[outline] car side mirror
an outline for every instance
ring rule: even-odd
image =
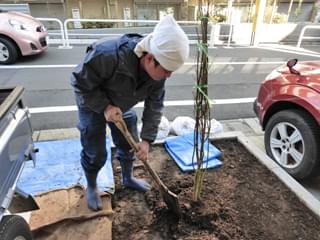
[[[287,66],[289,69],[290,73],[298,75],[300,75],[300,72],[294,69],[293,67],[297,64],[298,60],[299,59],[291,59],[287,62]]]

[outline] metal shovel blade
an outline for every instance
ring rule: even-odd
[[[154,170],[151,167],[147,161],[142,161],[145,167],[152,177],[157,184],[164,201],[166,204],[169,210],[171,210],[176,216],[180,218],[181,216],[181,211],[177,195],[170,191],[167,187],[161,180]],[[131,134],[128,130],[126,125],[123,119],[121,117],[118,121],[114,123],[121,132],[129,144],[134,150],[134,151],[138,151],[138,146]]]
[[[159,189],[164,201],[166,204],[169,210],[171,210],[176,216],[180,218],[181,214],[181,211],[177,195],[170,191],[167,187],[161,180],[159,177],[151,167],[147,161],[142,161],[147,170],[158,185]]]

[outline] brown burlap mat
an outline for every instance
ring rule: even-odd
[[[87,204],[85,198],[85,190],[80,186],[76,186],[71,188],[57,190],[42,194],[36,197],[36,200],[40,207],[40,209],[31,213],[30,226],[35,240],[77,240],[81,239],[92,240],[112,240],[112,219],[113,213],[111,205],[111,196],[104,192],[102,196],[103,206],[103,210],[96,212],[91,211],[87,208]]]

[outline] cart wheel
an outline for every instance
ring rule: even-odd
[[[0,223],[0,239],[3,240],[33,240],[32,236],[28,223],[21,216],[15,215],[8,215],[3,217]]]

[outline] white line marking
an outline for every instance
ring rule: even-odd
[[[29,110],[31,114],[43,113],[60,112],[64,112],[77,111],[77,106],[73,105],[71,106],[60,106],[46,107],[30,108]],[[251,103],[253,102],[255,98],[239,98],[235,99],[217,99],[213,100],[213,104],[217,105],[232,104],[247,103]],[[181,100],[179,101],[165,101],[164,104],[166,106],[193,106],[194,104],[194,100]],[[143,101],[134,106],[134,108],[142,108],[144,105]]]
[[[258,47],[256,48],[258,48],[266,50],[274,51],[279,52],[283,52],[288,53],[301,55],[306,56],[316,57],[320,57],[320,53],[302,48],[293,47],[293,46],[278,45],[274,46],[270,45],[262,45]]]
[[[30,108],[29,107],[29,111],[31,114],[36,113],[42,113],[59,112],[64,112],[77,111],[77,106],[73,105],[74,106],[62,106],[46,107]]]
[[[43,68],[72,68],[76,67],[76,64],[67,64],[63,65],[22,65],[6,66],[0,66],[0,69],[26,69]]]
[[[47,68],[75,68],[77,64],[66,64],[64,65],[24,65],[4,66],[0,66],[0,69],[31,69],[42,68],[40,69]],[[286,63],[285,61],[265,62],[248,62],[244,61],[242,62],[212,62],[209,64],[216,65],[278,65]],[[187,62],[183,65],[190,66],[198,64],[195,62]]]
[[[211,65],[243,65],[266,65],[275,64],[277,65],[286,63],[286,61],[282,61],[266,62],[250,62],[246,61],[236,62],[227,62],[229,61],[223,62],[213,62],[215,61],[208,63]],[[183,65],[195,65],[198,63],[194,62],[187,62]]]

